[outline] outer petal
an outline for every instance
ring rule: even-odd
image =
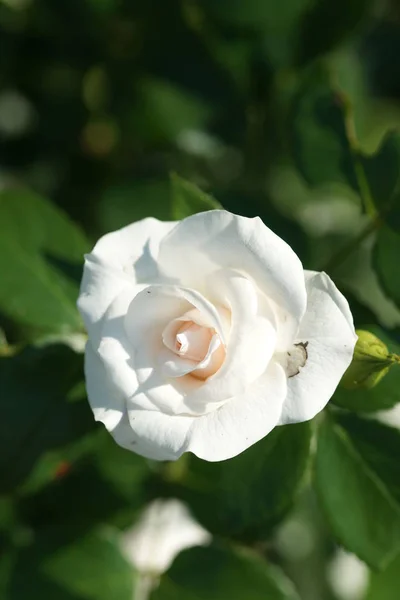
[[[216,210],[198,214],[179,222],[161,242],[159,253],[159,262],[160,268],[166,276],[180,279],[186,286],[201,290],[206,283],[208,276],[219,268],[233,268],[249,276],[266,296],[279,306],[287,319],[291,318],[292,323],[291,334],[294,339],[300,321],[304,314],[306,306],[306,294],[302,264],[295,253],[282,239],[277,236],[258,218],[251,219],[235,215],[226,211]]]
[[[100,358],[88,343],[86,350],[85,369],[88,395],[96,420],[103,422],[118,444],[148,458],[158,460],[175,460],[185,452],[190,451],[202,458],[211,461],[219,461],[233,457],[252,445],[271,431],[278,421],[286,391],[286,378],[282,367],[276,363],[271,364],[268,372],[253,385],[245,395],[231,399],[219,409],[201,417],[168,415],[154,410],[146,410],[131,401],[126,402],[122,395],[116,393],[114,385],[110,385],[107,372]]]
[[[281,412],[287,389],[286,382],[286,376],[281,366],[277,363],[271,363],[266,373],[242,395],[231,399],[218,409],[204,416],[194,419],[189,438],[187,449],[203,459],[214,462],[231,458],[239,454],[264,437],[277,425]]]
[[[85,256],[85,264],[78,305],[88,332],[90,341],[94,348],[98,347],[101,338],[100,333],[102,319],[110,305],[120,293],[127,289],[132,288],[132,298],[135,294],[135,284],[140,283],[153,283],[159,280],[159,272],[157,266],[157,257],[159,242],[162,237],[170,231],[175,223],[166,223],[150,218],[135,223],[122,229],[103,236],[97,243],[91,253]]]
[[[354,328],[352,316],[347,302],[326,273],[305,272],[305,276],[308,298],[307,310],[300,327],[298,338],[298,342],[308,342],[306,363],[298,374],[288,379],[288,393],[283,408],[280,424],[300,422],[309,420],[322,410],[330,399],[352,359],[354,347],[357,339]]]
[[[107,372],[101,359],[95,352],[90,344],[86,344],[85,365],[86,384],[89,401],[96,420],[102,422],[118,444],[127,449],[154,460],[172,460],[178,458],[182,452],[171,451],[168,445],[162,446],[155,444],[150,436],[138,434],[129,422],[126,406],[126,399],[110,383]],[[179,441],[184,448],[184,441],[187,430],[190,426],[190,419],[182,417],[183,423],[186,427],[181,437],[174,436],[176,447],[180,448]],[[150,411],[144,411],[150,415],[150,422],[154,420],[155,432],[159,425],[160,417],[164,417],[161,413]],[[162,424],[168,428],[171,424],[165,421],[170,417],[161,418]]]
[[[79,298],[77,304],[81,314],[93,348],[97,349],[101,340],[101,331],[103,318],[109,307],[118,296],[118,295],[127,290],[131,290],[131,296],[134,297],[135,293],[135,289],[134,280],[125,274],[115,271],[99,259],[91,255],[85,256],[85,263]]]
[[[172,222],[163,222],[153,218],[147,218],[129,225],[119,230],[104,235],[96,244],[91,254],[101,259],[116,270],[134,277],[136,283],[153,283],[159,278],[159,272],[157,266],[157,260],[160,242],[163,237],[169,233],[176,223]]]
[[[111,434],[123,418],[125,410],[125,398],[120,394],[116,393],[106,375],[106,371],[101,359],[93,349],[90,343],[87,343],[85,353],[85,369],[86,385],[89,402],[94,414],[95,420],[102,422]]]

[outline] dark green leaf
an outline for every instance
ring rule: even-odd
[[[372,567],[383,568],[400,548],[400,508],[386,486],[381,474],[379,466],[380,460],[369,462],[364,456],[365,444],[362,450],[352,438],[344,427],[327,417],[320,427],[316,460],[316,485],[322,505],[333,533],[341,544],[354,553]],[[388,467],[385,459],[383,463],[387,473]],[[369,452],[375,452],[373,446]],[[396,460],[400,461],[400,454]]]
[[[22,190],[6,190],[0,194],[0,271],[2,275],[0,285],[0,309],[6,314],[20,322],[39,328],[55,330],[77,330],[80,326],[80,320],[75,304],[78,292],[78,286],[60,271],[48,257],[71,263],[82,264],[84,253],[87,249],[87,243],[81,231],[62,213],[51,204],[33,193]]]
[[[175,174],[171,174],[172,200],[172,218],[175,220],[179,220],[199,212],[221,208],[221,207],[217,201],[190,182],[183,179]]]
[[[380,479],[390,494],[400,507],[400,480],[399,475],[400,453],[400,432],[397,428],[390,427],[377,421],[350,414],[344,414],[337,417],[340,424],[350,437],[352,443],[362,457],[364,462],[368,465],[373,472],[377,473]]]
[[[375,153],[369,156],[363,156],[362,161],[365,173],[366,173],[371,195],[378,210],[388,215],[389,207],[393,205],[394,209],[394,195],[399,191],[400,179],[400,133],[396,132],[388,133]]]
[[[4,491],[13,488],[23,480],[43,452],[62,446],[80,438],[84,434],[93,430],[94,422],[89,406],[86,402],[68,402],[68,394],[83,377],[83,357],[66,346],[58,345],[51,345],[42,348],[30,347],[15,355],[0,357],[0,405],[2,417],[0,421],[0,490]]]
[[[343,38],[352,33],[353,30],[367,14],[372,0],[336,0],[333,2],[330,0],[316,0],[311,6],[302,19],[298,43],[298,57],[300,62],[303,63],[313,59],[319,55],[328,51],[340,42]]]
[[[140,180],[124,182],[106,189],[100,201],[99,210],[99,224],[102,232],[106,232],[116,230],[138,220],[146,218],[150,215],[161,220],[172,220],[170,197],[170,185],[167,179],[159,179],[161,180],[140,181]]]
[[[249,38],[253,41],[261,38],[267,50],[268,58],[278,65],[286,65],[294,62],[293,54],[296,50],[296,40],[298,27],[311,0],[287,0],[283,2],[271,2],[256,0],[248,0],[244,3],[240,0],[220,0],[216,2],[212,0],[203,0],[202,3],[208,15],[213,18],[221,24],[237,31],[250,34]]]
[[[79,538],[68,544],[64,544],[62,539],[53,533],[39,535],[29,547],[20,551],[9,586],[9,600],[23,600],[29,597],[44,600],[112,600],[132,600],[134,577],[133,567],[127,563],[120,553],[117,535],[111,528],[83,538]]]
[[[277,569],[267,564],[263,559],[249,551],[237,549],[230,549],[216,546],[194,548],[184,552],[178,557],[169,571],[163,576],[159,587],[151,596],[152,600],[224,600],[228,599],[233,600],[296,600],[298,597],[291,584]]]
[[[282,427],[278,427],[262,440],[238,456],[228,461],[211,463],[192,458],[184,481],[173,491],[189,503],[195,515],[206,528],[213,533],[252,540],[264,539],[273,526],[283,517],[292,505],[296,493],[303,479],[309,457],[311,433],[311,425],[306,423]]]
[[[45,524],[55,527],[59,525],[65,535],[72,539],[91,530],[100,523],[111,523],[123,527],[131,524],[137,511],[143,504],[147,497],[145,484],[149,474],[149,467],[147,461],[141,457],[119,447],[105,430],[100,430],[89,452],[75,462],[70,464],[67,472],[56,476],[46,488],[34,490],[19,503],[19,510],[25,520],[35,529]]]
[[[321,68],[313,68],[305,76],[293,101],[291,127],[293,157],[297,168],[308,183],[312,186],[334,183],[344,184],[360,195],[367,212],[372,212],[374,206],[393,228],[400,227],[400,134],[395,131],[388,134],[374,154],[368,155],[362,152],[355,137],[350,105],[346,97],[332,85],[329,74]]]
[[[167,141],[175,141],[179,134],[185,130],[190,130],[202,128],[209,118],[212,111],[209,104],[197,95],[191,93],[182,86],[175,85],[171,81],[153,78],[146,78],[139,84],[139,101],[136,109],[133,113],[131,126],[135,127],[135,134],[154,142]]]
[[[260,0],[248,0],[245,4],[240,0],[221,0],[217,3],[212,0],[204,0],[203,3],[206,9],[223,21],[241,28],[251,28],[265,31],[280,26],[280,32],[287,23],[293,21],[303,10],[309,0],[289,0],[283,3],[260,2]]]
[[[394,364],[389,371],[377,385],[369,390],[361,389],[347,390],[340,386],[336,390],[332,400],[333,403],[343,408],[357,412],[372,412],[391,408],[400,402],[400,365]],[[395,343],[391,337],[387,335],[384,330],[377,326],[369,326],[362,328],[370,331],[386,344],[391,352],[396,354],[400,353],[400,344]]]
[[[312,186],[333,182],[341,183],[357,190],[358,186],[354,161],[353,143],[349,137],[348,125],[349,113],[348,102],[342,94],[331,86],[328,74],[324,71],[319,69],[311,71],[302,83],[294,99],[292,110],[291,130],[294,160],[297,167],[304,178]]]
[[[399,267],[400,245],[400,234],[385,226],[378,231],[373,251],[373,265],[383,289],[388,298],[392,299],[400,308],[400,288]]]

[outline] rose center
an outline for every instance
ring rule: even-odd
[[[193,367],[187,374],[196,378],[204,380],[217,372],[221,366],[225,358],[225,348],[214,328],[208,326],[202,321],[200,313],[196,310],[185,314],[183,318],[174,319],[165,329],[162,336],[165,346],[171,350],[175,355],[185,361],[189,361],[193,363]],[[193,316],[196,320],[192,320]]]
[[[176,333],[175,346],[176,353],[187,359],[195,361],[201,361],[205,358],[208,351],[213,334],[212,330],[189,321],[184,323]]]

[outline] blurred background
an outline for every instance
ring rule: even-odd
[[[365,226],[366,212],[353,189],[338,179],[312,183],[303,173],[293,142],[299,130],[299,118],[294,113],[299,87],[317,70],[328,73],[332,84],[347,102],[360,148],[368,154],[376,150],[387,131],[400,126],[400,0],[0,0],[0,190],[30,190],[67,214],[92,244],[104,233],[149,215],[162,219],[175,219],[168,178],[173,171],[213,195],[227,209],[246,216],[258,215],[297,252],[306,268],[327,269],[350,301],[357,325],[380,325],[399,341],[400,312],[383,290],[371,265],[371,239],[338,261],[331,257]],[[5,539],[0,570],[0,596],[6,600],[18,600],[29,591],[31,599],[72,600],[127,597],[106,585],[69,590],[33,583],[42,555],[52,547],[48,540],[29,554],[35,527],[52,530],[65,520],[81,531],[89,529],[89,523],[126,527],[148,499],[163,494],[163,485],[153,482],[154,467],[114,447],[93,425],[86,404],[72,403],[80,429],[65,451],[61,442],[45,444],[53,449],[34,470],[22,468],[15,483],[4,485],[5,493],[17,489],[18,504],[0,495],[0,540]],[[298,495],[294,509],[267,540],[262,550],[292,578],[303,600],[397,600],[400,587],[399,560],[381,573],[372,575],[364,564],[337,548],[316,505],[313,492],[307,489]],[[62,395],[84,396],[80,361],[64,372],[64,384],[51,355],[24,358],[14,371],[21,377],[27,364],[36,364],[26,379],[43,369]],[[0,304],[0,325],[5,344],[15,347],[57,330],[33,319],[17,318],[18,308],[9,312]],[[69,344],[82,345],[81,328],[61,323],[57,334],[70,335]],[[57,265],[79,282],[81,247],[79,240],[73,263]],[[19,203],[21,233],[33,217],[21,197]],[[16,549],[9,553],[8,523],[13,522],[12,548],[29,548],[21,560]],[[92,501],[100,496],[104,509],[92,513]],[[122,465],[116,481],[111,460]],[[66,349],[61,363],[70,366],[71,358]],[[100,559],[92,568],[97,577],[103,563]],[[396,413],[384,416],[396,426]]]

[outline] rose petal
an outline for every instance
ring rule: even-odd
[[[153,448],[153,457],[157,451],[160,460],[170,460],[179,458],[183,452],[190,451],[207,461],[221,461],[235,456],[268,434],[275,426],[279,418],[286,393],[286,377],[281,365],[272,362],[266,374],[261,378],[243,395],[231,399],[220,408],[200,417],[171,416],[156,412],[141,410],[136,407],[128,407],[130,423],[140,438],[144,440],[148,446]],[[142,453],[141,449],[135,451]]]
[[[136,283],[156,283],[159,279],[160,275],[157,262],[160,240],[172,230],[176,222],[163,222],[153,218],[147,218],[131,224],[123,228],[105,235],[99,240],[93,249],[91,254],[101,259],[116,270],[130,275]]]
[[[204,403],[188,402],[185,396],[188,392],[198,387],[203,383],[190,377],[178,379],[174,378],[168,379],[163,371],[163,365],[165,361],[172,354],[165,355],[165,349],[162,338],[162,334],[168,322],[185,313],[194,307],[203,313],[211,327],[215,329],[220,337],[225,338],[226,328],[223,319],[216,308],[198,292],[185,288],[165,285],[161,286],[150,286],[137,295],[129,307],[125,320],[128,337],[134,349],[133,361],[140,385],[135,395],[135,402],[145,402],[147,398],[160,409],[170,414],[196,414],[204,412]]]
[[[183,281],[185,285],[203,291],[210,274],[221,268],[235,268],[251,278],[268,298],[271,298],[284,314],[286,322],[284,332],[286,345],[289,338],[293,339],[306,309],[306,294],[302,264],[292,249],[257,218],[251,219],[235,215],[226,211],[216,210],[194,215],[178,223],[160,243],[159,254],[159,267],[165,275]]]
[[[85,369],[86,385],[88,397],[96,421],[103,422],[107,429],[112,432],[122,419],[125,409],[125,398],[120,394],[116,393],[107,379],[105,370],[100,357],[96,354],[91,345],[87,342],[85,353]]]
[[[153,283],[160,280],[160,276],[156,261],[157,257],[159,240],[174,227],[174,223],[166,223],[150,218],[137,222],[122,229],[103,236],[97,243],[90,254],[85,256],[85,264],[78,302],[78,307],[81,313],[93,347],[97,349],[101,340],[100,332],[102,320],[106,311],[118,295],[128,287],[134,287],[138,282]]]
[[[134,449],[134,451],[148,458],[159,460],[175,460],[181,456],[187,449],[187,437],[193,421],[196,417],[166,414],[162,412],[145,410],[138,404],[133,402],[128,402],[128,415],[131,427],[137,437],[137,444]]]
[[[107,372],[108,380],[114,387],[116,393],[127,399],[133,396],[137,391],[139,387],[139,382],[134,357],[135,350],[126,333],[125,326],[125,319],[127,311],[131,303],[132,297],[131,290],[127,290],[116,298],[106,313],[101,333],[102,339],[97,353],[102,360],[103,367]],[[143,398],[143,406],[151,410],[156,408],[149,398]]]
[[[172,460],[178,456],[174,453],[169,453],[167,448],[162,451],[144,436],[139,436],[131,426],[127,413],[126,398],[118,392],[108,378],[108,374],[100,357],[96,354],[91,345],[87,343],[85,355],[85,373],[88,398],[96,420],[102,422],[118,444],[123,447],[151,459],[158,460]],[[154,416],[162,413],[152,412]]]
[[[200,311],[209,323],[209,327],[214,328],[224,342],[226,333],[222,319],[216,307],[199,292],[195,290],[172,285],[147,286],[133,299],[126,316],[126,328],[129,336],[136,346],[146,333],[151,329],[158,332],[159,326],[164,324],[164,329],[169,322],[183,315],[194,307]],[[159,338],[161,345],[163,329],[160,333]]]
[[[130,288],[132,298],[135,293],[135,286],[133,281],[125,274],[115,272],[98,258],[88,254],[85,258],[85,264],[80,294],[77,304],[89,336],[89,341],[96,350],[101,342],[101,329],[104,316],[109,307],[116,297],[124,291]]]
[[[264,373],[275,350],[276,342],[276,332],[273,322],[274,317],[269,307],[260,301],[255,285],[239,273],[232,270],[219,270],[209,278],[210,293],[218,303],[229,309],[231,313],[231,329],[224,362],[220,369],[201,386],[188,393],[187,403],[202,403],[209,408],[214,403],[219,403],[232,397],[241,394],[260,376]]]
[[[223,360],[220,354],[221,343],[219,338],[216,333],[212,338],[205,356],[201,361],[197,362],[177,355],[165,349],[161,355],[161,361],[164,374],[168,377],[180,377],[194,371],[199,372],[194,376],[199,376],[202,380],[214,373],[220,366]]]
[[[288,379],[288,393],[280,420],[280,424],[299,422],[309,420],[322,410],[330,399],[352,359],[354,347],[357,339],[354,328],[352,316],[347,302],[327,274],[306,271],[305,276],[308,298],[307,311],[301,324],[297,342],[308,342],[306,363],[299,373]]]
[[[279,419],[286,394],[286,376],[281,366],[277,363],[271,363],[266,373],[253,384],[243,395],[232,398],[217,410],[200,417],[194,419],[189,438],[187,449],[203,459],[210,461],[220,461],[234,457],[267,435],[276,425]]]

